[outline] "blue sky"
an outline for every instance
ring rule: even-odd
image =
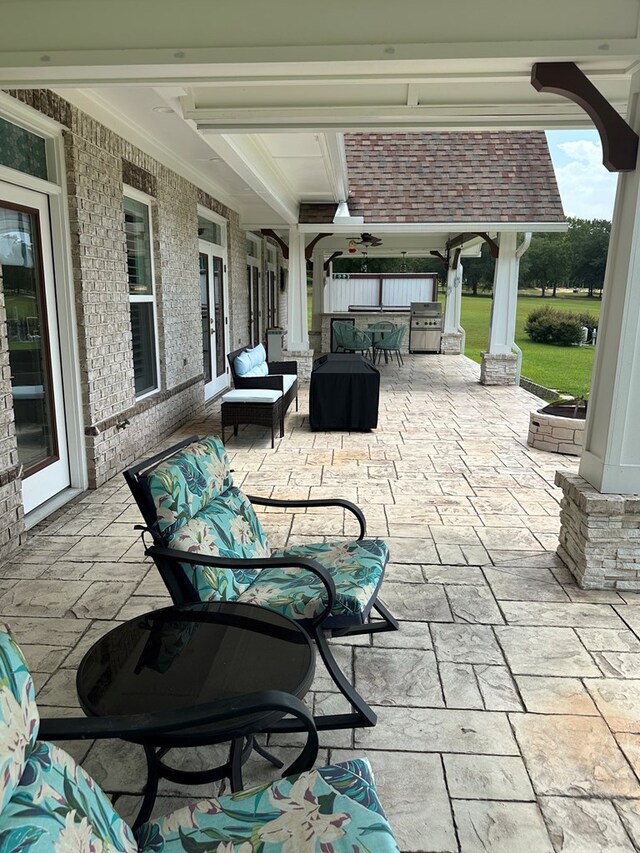
[[[596,130],[576,130],[574,131],[547,131],[547,138],[565,214],[571,216],[589,219],[611,219],[615,194],[617,176],[607,171],[602,165],[602,154],[600,140]]]

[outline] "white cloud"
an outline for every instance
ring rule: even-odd
[[[556,176],[566,216],[594,219],[611,219],[615,197],[616,175],[607,171],[602,164],[602,154],[600,145],[592,141],[584,139],[560,143],[558,147],[569,161],[563,165],[555,168]]]

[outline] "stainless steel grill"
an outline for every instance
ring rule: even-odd
[[[440,352],[441,338],[443,327],[442,303],[438,302],[413,302],[410,307],[410,333],[409,348],[410,352]]]

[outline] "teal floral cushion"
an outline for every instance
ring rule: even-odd
[[[169,547],[182,551],[215,555],[233,558],[248,558],[269,557],[271,553],[265,533],[250,502],[238,488],[232,486],[210,503],[168,537]],[[232,570],[190,565],[183,563],[182,567],[202,601],[234,601],[252,583],[259,573],[259,569]]]
[[[0,812],[2,812],[19,782],[26,760],[36,741],[39,724],[39,717],[35,702],[34,686],[24,658],[15,638],[7,626],[0,626]],[[5,850],[0,843],[0,849]]]
[[[284,557],[294,555],[312,558],[329,570],[336,587],[336,598],[331,618],[336,619],[347,617],[352,621],[355,615],[363,622],[376,591],[382,580],[384,569],[389,555],[386,543],[379,539],[347,542],[337,541],[290,547],[285,550],[273,550],[272,557]],[[321,581],[315,576],[301,569],[268,568],[261,571],[258,577],[240,597],[239,601],[263,606],[276,610],[293,619],[312,618],[323,610],[323,602],[326,598]]]
[[[172,853],[180,851],[211,853],[374,853],[397,853],[399,849],[379,802],[370,767],[366,759],[357,759],[221,798],[206,800],[190,805],[155,822],[145,824],[136,832],[141,853]]]
[[[160,464],[146,476],[146,486],[156,510],[158,530],[165,535],[171,535],[232,485],[228,456],[221,441],[214,435],[199,442],[189,445]]]
[[[139,849],[131,830],[115,811],[107,797],[67,753],[52,744],[39,742],[32,751],[25,765],[20,781],[7,805],[2,811],[0,822],[0,851],[15,853],[133,853]]]

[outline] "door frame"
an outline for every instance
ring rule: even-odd
[[[224,309],[223,342],[225,377],[224,383],[221,379],[222,374],[218,377],[212,375],[212,380],[204,385],[204,398],[206,403],[212,399],[230,386],[230,371],[226,357],[230,351],[230,306],[228,280],[228,221],[222,217],[198,204],[197,211],[198,216],[215,223],[222,229],[222,242],[218,244],[198,239],[198,252],[221,259],[223,272],[222,277],[222,294]],[[209,286],[210,307],[213,304],[211,299],[213,282],[210,277]],[[215,357],[211,363],[215,366]],[[220,380],[216,386],[216,379]]]
[[[255,269],[257,273],[251,273],[251,281],[247,275],[249,327],[250,344],[254,346],[261,342],[264,330],[263,325],[263,316],[262,257],[262,241],[254,234],[246,233],[247,247],[250,242],[255,247],[256,255],[250,255],[248,250],[246,256],[246,267]],[[253,274],[257,274],[257,292],[254,300],[253,279]],[[255,328],[257,338],[253,341],[253,332]]]
[[[266,249],[266,262],[265,295],[267,327],[278,327],[279,323],[279,292],[277,272],[277,253],[275,247],[267,242]]]
[[[25,529],[29,528],[88,488],[88,472],[77,325],[70,224],[64,151],[63,128],[59,123],[20,103],[10,96],[0,93],[0,117],[42,137],[45,141],[49,179],[45,180],[0,165],[0,181],[46,195],[48,199],[58,329],[70,478],[71,486],[25,515]]]

